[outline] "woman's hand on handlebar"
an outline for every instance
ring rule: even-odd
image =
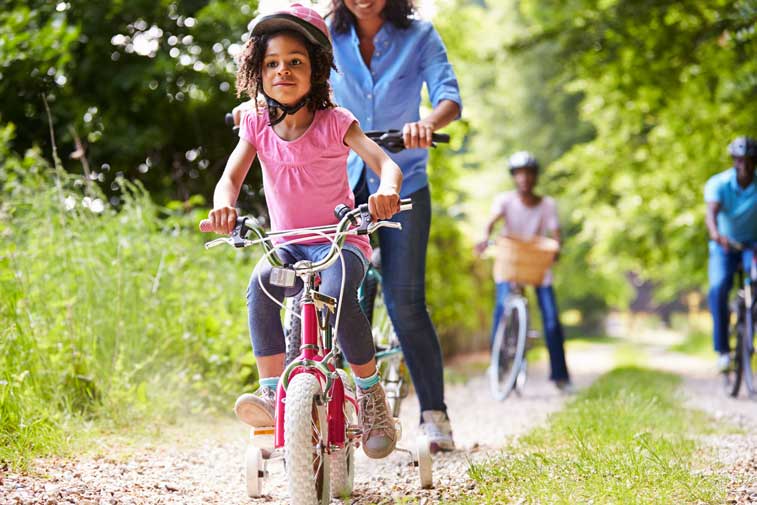
[[[220,234],[231,234],[236,224],[238,213],[234,207],[226,206],[217,208],[210,211],[208,216],[208,220],[212,226],[211,231]]]
[[[402,128],[403,141],[406,149],[421,148],[428,148],[432,146],[432,137],[434,130],[433,124],[425,120],[420,120],[419,122],[407,123]]]
[[[369,196],[368,200],[369,210],[372,217],[377,220],[389,219],[395,214],[400,211],[400,196],[395,188],[385,188],[379,187],[375,193]]]

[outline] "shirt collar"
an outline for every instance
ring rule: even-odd
[[[391,40],[394,28],[392,23],[388,21],[385,21],[377,33],[374,37],[374,45],[378,46],[382,42]],[[355,24],[350,24],[350,31],[352,40],[355,45],[359,45],[359,38]]]
[[[744,192],[752,190],[757,190],[757,175],[750,184],[750,185],[743,189],[738,183],[737,174],[737,169],[734,167],[732,167],[730,172],[729,183],[732,189],[739,192]]]

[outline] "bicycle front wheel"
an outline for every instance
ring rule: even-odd
[[[491,361],[489,371],[489,379],[491,392],[496,400],[505,400],[515,387],[524,359],[527,334],[527,308],[525,299],[521,297],[514,297],[507,300],[503,315],[498,324],[491,353]]]
[[[326,418],[326,406],[321,395],[321,385],[316,377],[307,373],[300,373],[293,378],[287,390],[284,428],[285,432],[285,455],[286,473],[291,503],[298,505],[327,505],[330,501],[330,460],[326,451],[328,442],[328,428]]]
[[[754,344],[754,314],[751,308],[745,311],[743,331],[743,336],[741,348],[742,352],[741,360],[742,364],[742,374],[748,395],[754,398],[757,394],[754,383],[753,370]],[[751,295],[747,298],[751,302]]]

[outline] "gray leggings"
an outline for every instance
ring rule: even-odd
[[[279,308],[262,290],[259,283],[259,277],[268,292],[280,302],[286,297],[297,295],[302,288],[302,283],[298,278],[296,287],[287,288],[271,285],[269,279],[272,268],[266,260],[259,263],[252,275],[247,292],[248,320],[254,356],[269,356],[285,353],[285,343]],[[340,300],[341,310],[338,339],[341,350],[349,363],[357,365],[367,364],[375,355],[370,325],[358,302],[357,292],[366,271],[366,261],[361,253],[348,245],[343,248],[343,256],[345,264],[345,274],[344,299]],[[291,245],[280,248],[277,252],[285,263],[292,264],[301,260],[317,261],[325,257],[331,245]],[[341,260],[338,260],[321,274],[320,292],[329,296],[339,298],[342,273]],[[332,327],[335,321],[332,317]]]

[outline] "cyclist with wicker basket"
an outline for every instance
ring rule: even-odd
[[[514,153],[509,159],[509,168],[517,190],[499,194],[493,203],[491,216],[485,228],[485,238],[475,246],[480,255],[490,243],[489,239],[496,224],[504,220],[504,226],[496,244],[496,255],[494,273],[496,288],[496,299],[491,340],[493,344],[498,323],[503,313],[506,299],[514,284],[534,285],[541,314],[551,366],[550,378],[561,391],[571,391],[572,387],[565,359],[563,330],[559,318],[555,295],[552,285],[552,273],[549,267],[559,253],[560,235],[559,223],[555,201],[550,197],[538,195],[534,191],[538,179],[539,165],[534,156],[525,151]]]

